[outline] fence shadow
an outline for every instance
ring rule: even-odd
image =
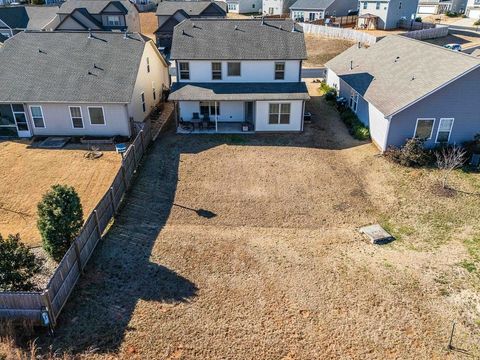
[[[150,261],[151,252],[158,235],[166,223],[172,207],[178,179],[179,152],[163,149],[164,143],[155,142],[129,194],[114,224],[99,245],[58,321],[57,329],[54,339],[43,338],[44,345],[53,345],[53,348],[63,351],[81,352],[90,349],[96,349],[100,352],[117,351],[127,332],[133,329],[129,324],[138,300],[170,303],[187,302],[196,295],[197,289],[196,285],[171,269]]]

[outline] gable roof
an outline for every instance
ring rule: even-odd
[[[218,7],[226,14],[227,10],[227,6],[226,2],[220,1],[163,1],[158,3],[158,6],[156,12],[156,16],[169,16],[174,14],[178,11],[183,10],[188,16],[198,16],[202,14],[209,6],[213,4]]]
[[[469,55],[449,50],[439,46],[397,35],[392,35],[386,37],[375,44],[367,48],[355,45],[325,64],[334,72],[361,95],[366,100],[371,103],[386,116],[391,116],[472,70],[480,66],[480,60]]]
[[[470,55],[477,58],[480,58],[480,49],[475,49]]]
[[[119,12],[124,13],[128,13],[128,1],[113,0],[68,0],[62,4],[58,12],[60,14],[70,14],[76,9],[84,8],[91,14],[100,14],[110,3],[117,8]]]
[[[208,60],[297,60],[306,59],[306,50],[304,38],[301,28],[296,26],[292,20],[263,20],[258,19],[240,20],[218,19],[189,19],[182,22],[175,27],[173,35],[171,54],[171,59]]]
[[[295,10],[306,10],[310,9],[314,10],[321,9],[325,9],[329,7],[335,0],[297,0],[291,7],[290,5],[290,9]]]
[[[10,28],[15,29],[42,30],[51,22],[55,19],[58,9],[56,6],[14,6],[12,7],[0,7],[0,20],[7,24]]]
[[[122,33],[110,32],[93,32],[91,39],[86,32],[22,32],[9,39],[0,50],[0,61],[2,68],[0,75],[0,102],[80,102],[103,103],[129,103],[131,98],[145,45],[152,41],[139,34],[130,34],[126,39]]]

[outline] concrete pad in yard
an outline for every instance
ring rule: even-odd
[[[373,244],[386,244],[396,239],[379,225],[380,224],[373,224],[375,225],[371,225],[363,227],[359,229],[359,232],[367,236]]]

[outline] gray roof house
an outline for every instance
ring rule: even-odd
[[[138,10],[130,1],[124,0],[68,0],[60,6],[58,13],[59,23],[54,30],[81,31],[86,31],[90,29],[94,31],[105,31],[118,30],[122,31],[127,30],[131,32],[140,32],[140,22]]]
[[[417,14],[422,15],[427,15],[442,14],[448,11],[460,13],[465,13],[467,6],[467,0],[420,0],[418,4]]]
[[[252,132],[263,132],[302,131],[305,101],[309,99],[308,91],[300,76],[302,60],[306,58],[306,49],[303,34],[292,20],[247,20],[191,19],[184,21],[175,27],[171,55],[171,59],[175,61],[177,72],[177,81],[173,84],[169,99],[175,102],[179,132],[205,132],[232,133],[245,131]]]
[[[346,16],[350,13],[358,9],[358,0],[297,0],[290,8],[290,15],[293,20],[300,21],[313,21],[323,19],[328,16]]]
[[[262,0],[262,11],[264,15],[288,15],[290,7],[297,1],[295,0]]]
[[[186,19],[207,18],[225,18],[227,13],[227,6],[226,2],[220,1],[163,1],[158,4],[156,12],[158,23],[158,27],[155,33],[158,46],[169,50],[171,46],[174,27],[178,24]]]
[[[365,21],[365,17],[370,18],[375,18],[375,22],[368,22],[371,24],[376,23],[375,28],[387,30],[397,28],[400,20],[410,20],[414,18],[417,11],[418,0],[389,0],[385,1],[367,0],[359,0],[359,27],[366,24]]]
[[[0,137],[22,137],[60,135],[77,136],[131,136],[132,121],[142,122],[161,97],[162,90],[169,86],[168,65],[151,40],[137,33],[126,34],[118,32],[43,32],[22,32],[7,40],[0,50],[0,62],[2,66],[0,79]]]
[[[340,95],[347,99],[349,107],[355,112],[362,123],[369,127],[373,142],[382,152],[389,146],[402,146],[408,138],[418,137],[424,139],[426,147],[433,147],[441,143],[461,143],[473,139],[474,135],[480,132],[480,118],[478,114],[478,100],[480,96],[478,85],[480,78],[480,59],[424,42],[397,35],[392,35],[367,48],[355,45],[333,59],[327,62],[327,83],[337,89]]]
[[[7,38],[12,36],[19,32],[27,30],[52,30],[57,25],[56,18],[58,7],[54,6],[13,6],[9,7],[0,7],[0,34]]]

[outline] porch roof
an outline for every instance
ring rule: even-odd
[[[310,98],[305,83],[301,82],[254,83],[179,83],[172,84],[172,90],[169,96],[169,100],[178,101],[202,101],[206,100],[227,101],[241,101],[264,100],[307,100]]]

